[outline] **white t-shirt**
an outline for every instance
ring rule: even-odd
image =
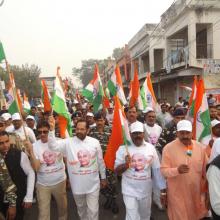
[[[214,138],[214,142],[212,147],[210,156],[209,161],[210,164],[220,153],[220,138],[216,138],[215,140]]]
[[[41,165],[39,170],[37,173],[37,183],[38,183],[45,186],[52,186],[57,184],[65,180],[66,178],[65,170],[65,166],[63,160],[63,155],[61,152],[57,152],[51,151],[48,147],[48,142],[46,143],[41,142],[41,140],[39,140],[33,144],[34,156],[35,154],[36,159],[40,160]]]
[[[5,131],[6,129],[6,132],[11,133],[14,131],[14,127],[12,123],[10,126],[6,127]]]
[[[88,136],[83,140],[76,137],[60,140],[56,140],[53,132],[49,132],[49,140],[48,142],[50,150],[62,152],[66,155],[69,178],[73,194],[86,194],[94,192],[100,188],[100,181],[99,172],[102,180],[106,178],[105,171],[105,166],[103,158],[102,150],[99,141],[96,139]]]
[[[25,140],[26,139],[24,129],[25,128],[26,133],[29,139],[32,144],[35,142],[36,142],[36,138],[34,133],[33,130],[28,127],[25,126],[23,129],[23,126],[22,126],[18,129],[14,129],[14,130],[13,132],[20,136],[21,140]]]
[[[144,125],[146,133],[145,131],[146,136],[145,134],[145,140],[154,145],[156,144],[161,134],[162,130],[162,129],[159,125],[155,124],[154,125],[153,127],[149,126],[145,123]]]
[[[138,147],[134,145],[129,146],[128,149],[129,155],[130,153],[131,161],[130,168],[125,171],[122,175],[122,194],[138,198],[144,198],[152,195],[152,188],[151,169],[160,169],[160,164],[157,153],[154,146],[146,142],[142,142],[144,143]],[[125,157],[127,154],[126,147],[121,145],[116,154],[115,168],[120,165],[125,163]]]

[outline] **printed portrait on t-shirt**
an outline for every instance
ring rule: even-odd
[[[140,172],[143,171],[148,168],[148,167],[151,163],[153,158],[153,156],[149,156],[147,159],[143,154],[139,153],[136,153],[132,155],[131,159],[131,163],[130,165],[132,169],[136,172]]]
[[[144,170],[145,166],[145,159],[143,154],[137,153],[135,155],[134,153],[131,159],[131,166],[134,170],[140,172],[138,171]]]
[[[150,141],[148,142],[154,145],[157,143],[158,139],[158,135],[154,133],[151,133],[149,136],[148,140]]]
[[[57,159],[57,157],[56,152],[48,151],[44,151],[43,156],[42,154],[44,162],[48,165],[46,166],[50,166],[54,164],[55,164],[55,163]]]
[[[89,151],[87,150],[81,150],[79,151],[78,151],[77,155],[80,165],[80,167],[88,167],[90,165],[91,159],[91,155]]]

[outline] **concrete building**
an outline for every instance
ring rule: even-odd
[[[220,84],[216,77],[220,77],[220,63],[220,15],[220,0],[178,0],[173,4],[162,14],[160,23],[156,25],[154,24],[146,24],[128,43],[131,55],[132,69],[135,63],[139,68],[139,78],[141,82],[144,80],[148,71],[152,72],[152,80],[154,84],[154,89],[157,97],[164,99],[174,105],[180,95],[185,99],[189,93],[182,89],[181,85],[191,86],[192,84],[194,75],[202,75],[204,71],[204,67],[209,67],[209,72],[217,74],[205,75],[207,82],[206,87],[212,86],[215,81],[215,87],[220,89]]]

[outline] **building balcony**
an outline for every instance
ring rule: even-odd
[[[169,74],[173,68],[174,69],[182,66],[186,66],[188,64],[189,56],[189,48],[187,47],[183,47],[185,48],[181,48],[176,50],[172,50],[168,56],[167,58],[167,62],[166,69]]]

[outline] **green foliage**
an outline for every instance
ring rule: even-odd
[[[123,47],[121,48],[115,48],[113,51],[112,57],[116,60],[117,60],[122,57],[122,56],[124,52],[124,48]]]
[[[40,68],[36,65],[30,65],[26,64],[21,66],[14,65],[10,66],[11,71],[14,75],[16,87],[17,88],[21,90],[21,92],[25,92],[28,97],[31,98],[36,97],[40,97],[41,93],[41,89],[39,76],[41,72]],[[9,77],[7,72],[2,68],[0,68],[0,78],[5,81],[6,85],[8,85],[9,81]]]
[[[91,59],[87,60],[82,60],[81,67],[79,68],[75,68],[75,66],[72,70],[73,74],[77,76],[81,81],[84,87],[85,86],[93,79],[93,77],[95,64],[97,63],[99,67],[99,73],[101,74],[104,70],[107,65],[107,59],[101,60],[94,59]]]

